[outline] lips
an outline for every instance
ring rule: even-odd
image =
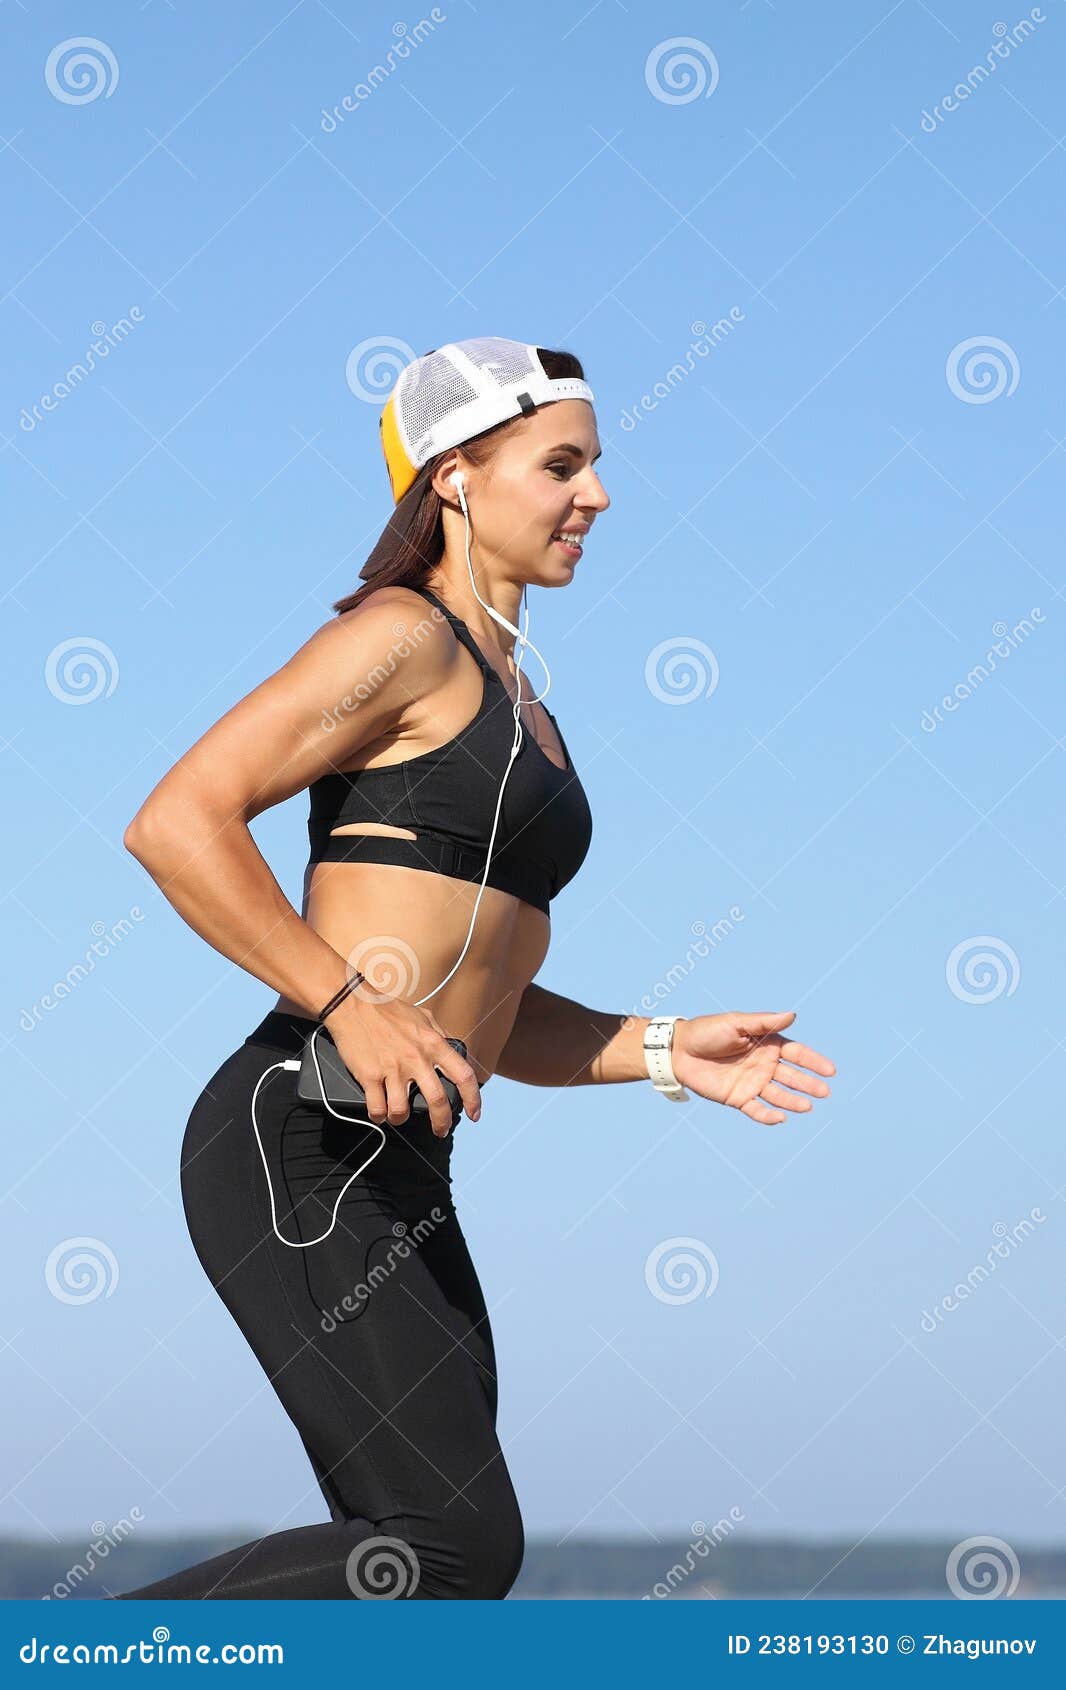
[[[583,542],[588,530],[581,530],[571,534],[558,531],[553,534],[552,538],[555,543],[561,544],[572,556],[579,557],[583,550]]]

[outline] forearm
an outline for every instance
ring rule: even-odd
[[[207,810],[183,807],[180,815],[133,820],[123,841],[189,926],[219,952],[314,1015],[347,980],[346,961],[300,917],[282,891],[242,818],[223,820]]]
[[[496,1073],[530,1085],[560,1087],[645,1080],[649,1077],[643,1050],[643,1035],[649,1018],[597,1011],[549,991],[533,983],[524,992],[513,1028],[496,1065]]]

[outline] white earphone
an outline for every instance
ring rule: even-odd
[[[523,731],[520,715],[521,702],[537,703],[550,691],[551,678],[547,663],[540,651],[527,636],[481,598],[475,582],[470,553],[470,520],[462,471],[456,471],[448,478],[456,488],[466,522],[466,559],[472,587],[477,600],[495,621],[516,637],[518,654],[515,669],[518,697],[512,708],[516,732],[499,791],[484,873],[475,903],[467,936],[457,961],[439,985],[413,1005],[419,1007],[441,990],[461,963],[469,946],[490,867],[505,786],[515,759],[521,749]],[[316,1045],[321,1023],[311,1034],[310,1046],[323,1105],[334,1118],[347,1123],[369,1126],[381,1135],[381,1142],[370,1156],[346,1181],[335,1202],[330,1225],[326,1232],[313,1240],[296,1242],[284,1238],[279,1231],[270,1172],[256,1122],[255,1105],[261,1086],[270,1074],[279,1070],[298,1071],[301,1065],[296,1059],[274,1064],[265,1070],[256,1085],[251,1102],[252,1123],[264,1168],[269,1193],[273,1230],[281,1243],[293,1248],[306,1248],[323,1241],[334,1229],[341,1200],[351,1184],[377,1156],[387,1141],[387,1133],[378,1123],[340,1114],[326,1097]],[[545,693],[531,700],[523,701],[521,691],[521,655],[528,643],[544,665],[548,681]],[[528,603],[524,591],[526,629],[529,621]]]

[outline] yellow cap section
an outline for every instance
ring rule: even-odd
[[[402,443],[396,421],[394,399],[393,394],[387,401],[381,413],[380,424],[381,440],[395,504],[399,502],[415,480],[418,468],[411,463]]]

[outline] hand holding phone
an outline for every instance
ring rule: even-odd
[[[303,1101],[313,1104],[325,1102],[347,1113],[365,1116],[367,1105],[363,1088],[346,1066],[327,1028],[320,1024],[305,1038],[297,1083],[297,1095]],[[451,1108],[454,1128],[463,1109],[463,1099],[455,1082],[441,1072],[440,1077]],[[428,1115],[429,1106],[416,1082],[411,1080],[408,1092],[411,1115]],[[467,1047],[461,1039],[449,1038],[448,1042],[462,1057],[467,1058]]]

